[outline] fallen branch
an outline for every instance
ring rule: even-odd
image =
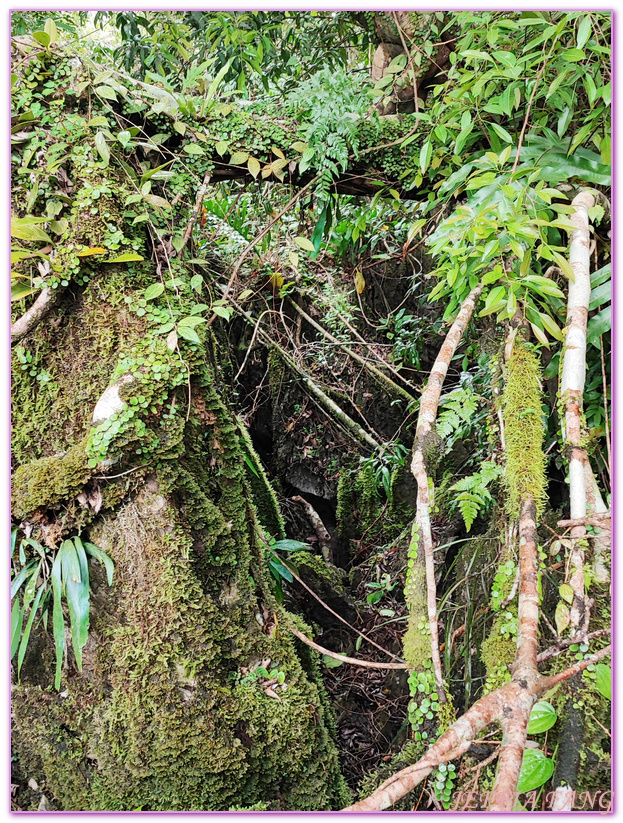
[[[333,559],[331,549],[331,537],[319,515],[314,508],[311,503],[299,495],[290,498],[292,501],[300,503],[305,509],[319,542],[323,556],[326,562],[332,563]]]
[[[323,654],[342,662],[361,667],[370,668],[383,669],[404,670],[408,668],[407,663],[382,663],[352,658],[329,650],[317,644],[301,632],[292,626],[288,626],[289,631],[311,648]]]
[[[58,303],[66,288],[59,285],[55,290],[48,286],[44,287],[34,303],[22,316],[11,325],[11,346],[19,342],[31,332],[50,312]]]
[[[390,391],[403,397],[410,403],[417,402],[415,398],[404,389],[399,386],[386,375],[363,357],[352,350],[347,345],[336,338],[313,319],[294,301],[290,299],[290,303],[304,320],[323,335],[327,339],[341,348],[347,355],[360,364],[381,383],[385,385]]]
[[[423,548],[426,571],[428,614],[431,637],[431,651],[437,691],[440,702],[446,702],[439,648],[436,589],[430,516],[429,476],[426,464],[426,454],[436,447],[434,427],[441,392],[448,368],[478,302],[483,287],[480,283],[469,294],[463,303],[458,315],[447,334],[431,371],[426,387],[421,397],[412,458],[411,469],[418,486],[416,521],[419,531],[419,548]],[[421,562],[421,554],[419,550],[416,562]],[[420,615],[413,615],[413,619],[418,620]]]
[[[500,719],[506,710],[525,695],[528,690],[525,685],[512,680],[495,691],[483,697],[469,709],[450,727],[418,762],[398,772],[389,778],[374,792],[366,798],[342,810],[345,811],[381,811],[392,806],[414,788],[440,764],[455,759],[467,751],[479,732]],[[565,671],[551,677],[539,676],[533,686],[535,701],[555,685],[566,680],[584,670],[589,665],[597,662],[612,652],[609,645],[590,657],[577,663]]]

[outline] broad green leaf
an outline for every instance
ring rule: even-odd
[[[537,749],[528,748],[524,752],[522,764],[517,785],[517,792],[522,793],[528,792],[538,788],[548,781],[553,774],[555,765],[553,760],[545,756],[543,752]]]
[[[283,540],[275,541],[271,546],[271,548],[281,551],[292,552],[290,551],[310,550],[311,547],[307,544],[296,540],[285,539]]]
[[[254,157],[250,157],[247,163],[247,167],[255,179],[260,172],[260,164],[258,160]]]
[[[585,52],[580,48],[573,48],[567,50],[562,53],[561,57],[568,62],[578,62],[586,58]]]
[[[53,19],[49,18],[45,21],[44,30],[48,36],[50,45],[54,44],[58,39],[58,29]]]
[[[196,274],[191,278],[190,282],[191,288],[197,292],[201,292],[203,285],[203,278],[201,274]]]
[[[108,585],[112,587],[113,580],[114,564],[111,558],[101,549],[95,545],[89,542],[85,542],[83,545],[86,552],[105,566],[107,575]]]
[[[582,50],[589,38],[592,30],[590,15],[587,14],[580,19],[577,31],[577,39],[576,41],[578,50]]]
[[[194,328],[197,325],[207,322],[205,318],[198,316],[186,316],[179,320],[177,327],[179,332],[181,333],[181,329],[188,327]]]
[[[180,328],[179,327],[178,332],[179,336],[192,343],[200,345],[201,341],[194,329],[188,326],[184,326]],[[174,332],[170,333],[173,334]]]
[[[607,306],[596,315],[589,319],[587,329],[587,342],[599,346],[599,338],[604,334],[611,330],[611,306]]]
[[[184,136],[187,130],[187,124],[182,121],[175,121],[173,124],[173,129],[183,136]]]
[[[11,583],[10,598],[12,600],[20,589],[26,579],[30,578],[33,572],[34,567],[38,565],[39,561],[33,558],[27,565],[23,567],[13,580]]]
[[[235,165],[241,165],[247,162],[249,156],[248,152],[241,151],[239,152],[235,152],[230,158],[230,164]]]
[[[194,143],[189,143],[185,144],[184,149],[188,154],[197,156],[205,154],[203,147],[198,144],[193,142]]]
[[[270,558],[269,563],[271,567],[278,575],[282,577],[289,582],[293,582],[293,576],[289,569],[276,559],[274,558]]]
[[[167,161],[167,162],[154,168],[147,171],[142,175],[140,180],[141,184],[142,184],[154,177],[158,173],[166,169],[173,161]]]
[[[13,605],[11,612],[11,661],[18,650],[21,634],[23,622],[24,612],[18,600],[16,600]]]
[[[307,143],[301,141],[297,141],[289,147],[293,149],[298,152],[302,153],[308,150],[309,147],[308,147]]]
[[[51,40],[50,36],[47,32],[43,31],[35,31],[32,35],[35,40],[47,48],[50,44]]]
[[[511,144],[513,143],[513,138],[505,128],[496,123],[491,123],[491,126],[501,139]]]
[[[216,143],[215,148],[216,152],[222,157],[228,151],[229,147],[229,142],[221,140]]]
[[[594,685],[601,694],[609,700],[611,700],[611,680],[612,678],[611,667],[605,664],[599,663],[595,666],[595,676]]]
[[[33,623],[40,601],[45,589],[45,584],[43,584],[38,588],[36,596],[32,604],[27,622],[25,626],[19,647],[18,654],[17,665],[18,677],[23,663]]]
[[[344,662],[328,655],[324,654],[323,653],[322,658],[324,665],[328,668],[335,668],[341,666]]]
[[[610,166],[611,164],[611,140],[610,136],[605,136],[602,140],[600,147],[600,154],[603,165]]]
[[[543,312],[539,313],[540,320],[545,330],[556,339],[562,341],[564,338],[561,330],[552,318],[547,314]]]
[[[116,101],[117,97],[115,90],[109,86],[100,86],[94,89],[97,95],[106,99]]]
[[[316,249],[314,245],[310,240],[302,236],[298,236],[294,238],[297,245],[303,249],[310,252],[316,252]]]
[[[611,264],[609,263],[605,265],[605,266],[591,274],[591,289],[595,289],[607,280],[610,280],[611,276]]]
[[[58,691],[60,689],[61,673],[65,644],[65,626],[61,602],[62,594],[61,569],[61,553],[59,549],[55,557],[51,573],[51,578],[53,593],[53,630],[56,656],[55,687]]]
[[[110,263],[116,263],[129,262],[142,261],[144,258],[140,255],[134,252],[128,252],[120,255],[114,258],[110,258],[103,262]]]
[[[599,286],[591,291],[591,298],[589,306],[589,311],[591,311],[610,301],[612,296],[612,285],[611,280],[608,280]]]
[[[36,289],[26,283],[11,281],[11,294],[10,298],[11,302],[23,299],[36,291]]]
[[[60,547],[62,579],[69,610],[72,637],[72,641],[78,669],[82,670],[82,650],[88,639],[89,617],[89,587],[88,566],[85,553],[81,541],[65,540]]]
[[[563,601],[571,605],[573,602],[574,596],[574,592],[572,587],[568,583],[564,583],[559,586],[558,590],[559,594]]]
[[[110,153],[104,134],[100,131],[98,131],[95,136],[95,145],[98,152],[104,163],[105,168],[109,165],[110,157]]]
[[[154,283],[145,290],[144,295],[144,300],[151,300],[155,299],[161,295],[165,291],[163,283]]]
[[[41,241],[51,243],[52,241],[47,233],[34,224],[35,218],[19,218],[11,217],[11,236],[20,239],[28,241]],[[44,220],[38,220],[35,222],[44,222]]]

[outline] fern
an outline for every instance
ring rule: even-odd
[[[463,478],[449,488],[449,492],[458,492],[453,502],[453,506],[458,507],[464,521],[468,533],[477,516],[488,509],[493,499],[487,487],[489,483],[503,474],[503,468],[492,462],[486,460],[482,464],[479,472]]]
[[[462,424],[469,424],[478,406],[478,402],[477,397],[473,391],[461,388],[453,391],[440,401],[444,405],[444,410],[439,416],[436,426],[438,434],[444,439],[450,436],[461,428]]]

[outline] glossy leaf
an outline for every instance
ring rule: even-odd
[[[611,700],[611,684],[612,676],[611,667],[605,664],[599,663],[595,667],[595,676],[594,684],[597,690],[605,697],[609,700]]]
[[[517,788],[518,793],[528,792],[538,788],[548,781],[553,776],[555,765],[553,760],[545,756],[543,752],[537,749],[528,748],[524,752]]]
[[[538,702],[533,706],[530,717],[527,729],[528,734],[539,734],[553,727],[557,720],[557,713],[553,706],[548,702],[543,700]]]
[[[69,611],[73,647],[78,668],[82,670],[82,650],[88,639],[89,615],[89,581],[87,560],[81,541],[65,540],[60,547],[62,579]]]

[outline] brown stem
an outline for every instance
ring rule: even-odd
[[[418,489],[416,512],[420,544],[424,550],[426,571],[428,614],[431,638],[431,654],[435,676],[436,686],[440,702],[446,702],[439,646],[436,593],[432,536],[430,518],[429,477],[426,465],[425,454],[433,445],[431,441],[434,437],[433,428],[437,413],[442,388],[449,365],[474,311],[483,288],[482,284],[478,284],[469,294],[463,303],[458,315],[448,332],[434,364],[426,387],[421,398],[412,459],[411,469],[417,483]]]
[[[206,172],[201,186],[198,192],[191,216],[184,233],[182,242],[178,253],[178,257],[181,256],[182,251],[187,244],[191,236],[192,230],[198,219],[201,207],[211,175],[211,172]]]

